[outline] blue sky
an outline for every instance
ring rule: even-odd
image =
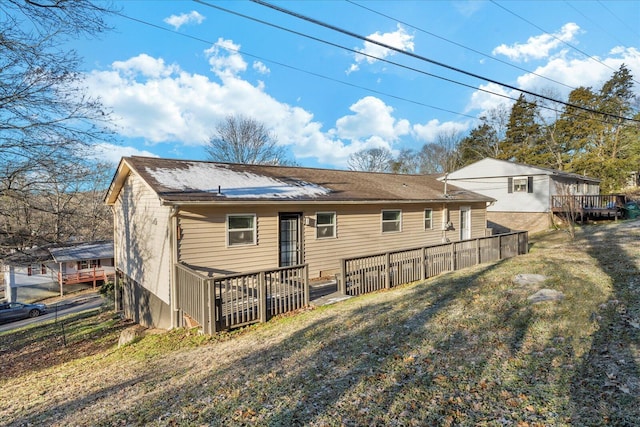
[[[419,59],[398,53],[248,1],[129,1],[114,2],[123,15],[108,18],[114,30],[96,39],[76,41],[73,46],[83,58],[88,89],[113,111],[119,144],[96,147],[103,158],[114,162],[124,155],[144,155],[188,159],[206,159],[204,144],[227,114],[243,114],[265,123],[300,166],[345,168],[349,155],[364,148],[385,147],[395,152],[405,148],[418,149],[442,135],[465,134],[477,124],[477,117],[502,104],[509,105],[520,93]],[[516,87],[565,99],[572,88],[583,86],[599,88],[623,62],[640,83],[640,1],[348,1],[271,1],[283,8],[434,61]],[[224,8],[280,27],[274,27],[215,8]],[[403,65],[401,67],[352,52],[360,52]],[[291,32],[295,31],[335,45],[325,43]]]

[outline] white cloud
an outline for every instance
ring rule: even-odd
[[[533,90],[549,85],[548,81],[537,76],[542,75],[565,84],[571,87],[585,86],[600,87],[605,81],[610,79],[613,74],[622,64],[626,65],[634,76],[640,76],[640,51],[635,48],[628,48],[616,47],[609,52],[609,56],[600,60],[605,65],[599,64],[591,58],[570,59],[563,56],[555,58],[534,70],[535,74],[526,74],[518,78],[518,85],[526,89]],[[571,89],[558,87],[566,98]],[[640,90],[637,86],[635,90]]]
[[[413,125],[413,133],[416,139],[427,143],[436,142],[438,135],[445,134],[463,134],[468,130],[470,125],[469,123],[452,122],[441,122],[436,119],[434,119],[425,124],[417,124]]]
[[[268,125],[276,135],[280,144],[289,146],[297,158],[315,158],[321,163],[335,166],[346,165],[347,157],[358,148],[327,132],[322,132],[322,124],[314,120],[313,115],[304,109],[280,102],[265,92],[262,84],[252,84],[237,75],[238,65],[242,59],[239,55],[228,63],[227,50],[221,49],[208,50],[209,62],[221,66],[214,69],[221,82],[214,81],[205,75],[189,73],[174,65],[167,65],[162,59],[141,55],[122,61],[114,62],[110,70],[90,72],[86,82],[93,96],[99,96],[105,106],[113,111],[115,120],[115,129],[122,137],[143,139],[147,144],[171,143],[185,147],[202,147],[213,132],[214,127],[228,115],[243,114],[255,118]],[[103,151],[112,154],[114,159],[127,154],[121,148]],[[395,127],[409,126],[402,122]],[[364,114],[368,110],[364,107],[360,114]]]
[[[550,56],[551,51],[566,43],[575,41],[575,35],[579,32],[580,28],[576,23],[567,23],[556,34],[543,34],[531,37],[524,44],[516,43],[510,46],[503,44],[495,48],[492,52],[493,55],[503,55],[514,61],[528,61],[532,59],[542,59]]]
[[[385,33],[376,32],[368,36],[369,39],[403,50],[410,51],[414,51],[414,36],[407,33],[405,29],[398,23],[396,31]],[[376,62],[378,57],[383,59],[396,53],[395,51],[388,49],[377,44],[365,41],[362,49],[355,49],[365,55],[355,54],[355,63],[351,65],[347,71],[347,74],[359,70],[361,63],[365,61],[370,64]]]
[[[144,150],[140,150],[130,146],[122,146],[106,143],[101,143],[93,146],[93,155],[96,160],[108,162],[114,164],[118,164],[121,158],[127,156],[136,156],[159,157],[151,152]]]
[[[387,105],[381,100],[372,96],[368,96],[359,100],[349,107],[354,114],[339,118],[336,122],[336,129],[332,131],[340,138],[344,138],[352,140],[360,140],[375,137],[385,140],[389,144],[396,141],[402,136],[408,134],[410,130],[410,126],[408,120],[399,120],[392,116],[393,108]]]
[[[514,95],[514,91],[507,90],[501,86],[494,83],[489,83],[485,85],[480,85],[480,90],[475,91],[472,95],[465,110],[468,112],[476,110],[487,111],[497,107],[501,104],[508,104],[513,101],[506,97],[511,97],[518,98],[519,92]],[[494,92],[497,95],[493,95]]]
[[[178,15],[172,15],[164,19],[163,21],[168,24],[174,27],[175,30],[178,30],[182,25],[189,24],[200,24],[204,21],[205,17],[196,11],[192,11],[186,14],[185,13]]]
[[[255,61],[253,64],[253,69],[259,73],[262,74],[268,74],[270,73],[270,69],[263,63],[260,61]]]
[[[239,52],[241,45],[233,43],[233,41],[221,38],[210,48],[205,51],[212,71],[223,80],[228,77],[233,77],[247,69],[247,64]]]

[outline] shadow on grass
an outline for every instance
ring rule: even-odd
[[[625,426],[638,425],[640,418],[640,369],[638,365],[640,340],[640,335],[637,323],[640,316],[640,254],[638,246],[640,242],[640,227],[632,231],[632,223],[614,228],[601,228],[599,233],[593,232],[599,229],[587,227],[581,237],[588,246],[587,252],[598,262],[600,267],[613,280],[613,295],[609,302],[601,306],[598,313],[593,313],[594,320],[599,322],[599,327],[593,339],[590,351],[584,356],[582,364],[577,368],[571,384],[571,396],[575,410],[573,418],[576,425],[606,425]]]
[[[56,321],[51,320],[38,325],[4,333],[0,338],[0,343],[2,362],[2,380],[8,380],[29,373],[33,373],[62,364],[80,357],[101,352],[117,343],[118,337],[121,330],[131,325],[131,322],[114,321],[114,314],[108,311],[104,312],[93,310],[64,316]],[[90,332],[87,332],[88,324]]]
[[[397,296],[379,302],[375,295],[355,298],[325,310],[318,319],[301,320],[309,324],[282,339],[269,337],[272,343],[256,343],[256,350],[245,355],[216,354],[216,344],[200,348],[195,357],[205,358],[199,363],[169,356],[159,361],[150,361],[139,381],[147,392],[142,396],[122,389],[116,396],[115,385],[105,384],[104,392],[53,407],[44,406],[39,412],[19,420],[17,424],[35,423],[44,416],[60,411],[70,414],[83,409],[89,413],[99,401],[109,401],[110,406],[101,408],[100,425],[349,425],[467,425],[526,422],[536,425],[555,425],[574,415],[571,410],[544,401],[556,391],[553,387],[540,392],[553,379],[551,357],[524,354],[525,341],[535,319],[535,312],[523,297],[509,293],[513,269],[504,269],[497,282],[484,279],[506,263],[513,263],[521,271],[531,268],[526,258],[476,267],[463,274],[447,274],[421,284],[403,287],[393,291]],[[495,305],[482,312],[473,307],[479,292],[495,297]],[[559,275],[568,274],[558,262]],[[581,398],[575,391],[569,400]]]

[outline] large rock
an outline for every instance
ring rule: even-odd
[[[118,348],[132,343],[137,341],[141,339],[144,334],[144,329],[138,325],[131,327],[123,330],[120,335],[118,344]]]
[[[517,285],[524,286],[535,285],[544,282],[547,278],[546,276],[539,274],[518,274],[514,277],[513,282]]]
[[[547,301],[558,301],[564,299],[564,295],[562,292],[551,289],[544,288],[546,289],[541,289],[535,293],[529,296],[527,299],[534,304]]]

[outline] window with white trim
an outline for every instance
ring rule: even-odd
[[[316,212],[316,239],[331,238],[336,238],[336,212]]]
[[[431,209],[425,209],[424,214],[424,226],[425,230],[427,230],[432,229],[433,223],[433,210]]]
[[[89,260],[82,260],[77,262],[77,270],[79,270],[91,268],[97,268],[101,266],[100,264],[100,260],[98,259],[91,259]]]
[[[256,244],[256,214],[231,214],[227,216],[227,246],[252,245]]]
[[[528,181],[526,177],[524,178],[514,178],[513,181],[513,192],[527,192],[527,185]]]
[[[401,210],[382,210],[382,233],[393,232],[401,232]]]

